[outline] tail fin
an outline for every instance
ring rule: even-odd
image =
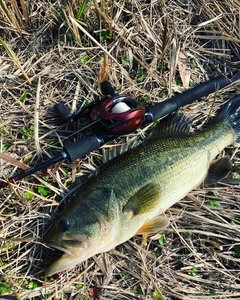
[[[217,114],[215,118],[215,121],[222,121],[226,123],[233,128],[236,137],[235,138],[236,143],[237,142],[240,142],[240,93],[229,100],[224,106]]]

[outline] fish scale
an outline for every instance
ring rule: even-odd
[[[240,105],[240,96],[236,96],[227,103],[217,115],[213,124],[206,129],[194,134],[190,133],[188,121],[178,115],[162,122],[154,128],[149,138],[142,144],[114,158],[103,166],[101,170],[76,192],[64,209],[62,213],[45,238],[45,243],[49,246],[62,250],[66,253],[45,270],[45,274],[49,275],[72,268],[79,263],[98,253],[107,251],[126,241],[139,232],[145,236],[150,233],[156,233],[165,228],[169,222],[163,214],[166,210],[184,197],[189,192],[204,181],[204,184],[214,183],[227,176],[232,166],[230,159],[225,157],[214,160],[217,155],[227,146],[235,141],[240,141],[240,117],[238,113]]]

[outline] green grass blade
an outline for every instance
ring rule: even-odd
[[[4,3],[2,0],[0,0],[0,6],[5,15],[11,24],[12,24],[12,20]]]
[[[89,2],[89,0],[84,0],[81,7],[80,8],[77,14],[76,19],[79,20],[82,16],[83,14],[86,10],[87,6]]]

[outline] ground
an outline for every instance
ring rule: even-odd
[[[60,153],[63,145],[81,138],[93,130],[83,118],[72,124],[61,123],[54,111],[54,105],[63,101],[73,113],[89,103],[99,100],[99,82],[107,78],[117,90],[136,99],[143,105],[153,105],[165,100],[175,94],[219,75],[232,77],[240,67],[240,53],[239,4],[238,0],[206,1],[171,1],[165,0],[133,1],[92,1],[88,0],[50,1],[2,1],[0,3],[0,140],[1,154],[0,175],[4,180],[20,172],[25,165],[34,166]],[[66,161],[18,181],[1,189],[0,212],[0,298],[10,295],[19,299],[240,299],[239,269],[240,265],[240,240],[239,163],[240,157],[238,144],[226,148],[220,155],[230,155],[234,165],[227,181],[208,188],[199,187],[166,212],[171,221],[170,226],[155,239],[148,238],[147,244],[143,247],[141,237],[137,236],[107,253],[99,254],[71,270],[63,272],[52,278],[44,278],[43,269],[55,259],[55,252],[43,246],[41,241],[58,209],[61,199],[67,198],[82,176],[92,171],[100,162],[101,151],[92,153],[70,164]],[[239,81],[234,84],[200,99],[182,109],[192,120],[195,131],[203,126],[221,105],[240,90]],[[124,143],[130,137],[124,137],[110,143]],[[141,135],[143,130],[138,130],[137,134]]]

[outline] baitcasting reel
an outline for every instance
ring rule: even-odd
[[[145,115],[145,109],[135,100],[126,95],[120,95],[113,89],[111,85],[108,81],[103,81],[100,86],[102,91],[104,95],[100,102],[100,103],[91,105],[87,108],[89,112],[90,121],[93,122],[99,121],[104,129],[105,128],[109,132],[110,132],[114,135],[121,135],[128,134],[135,131],[142,123],[144,119]],[[73,122],[80,118],[83,114],[87,114],[85,110],[77,114],[71,114],[68,108],[62,103],[57,103],[54,108],[57,114],[62,117],[65,122]]]

